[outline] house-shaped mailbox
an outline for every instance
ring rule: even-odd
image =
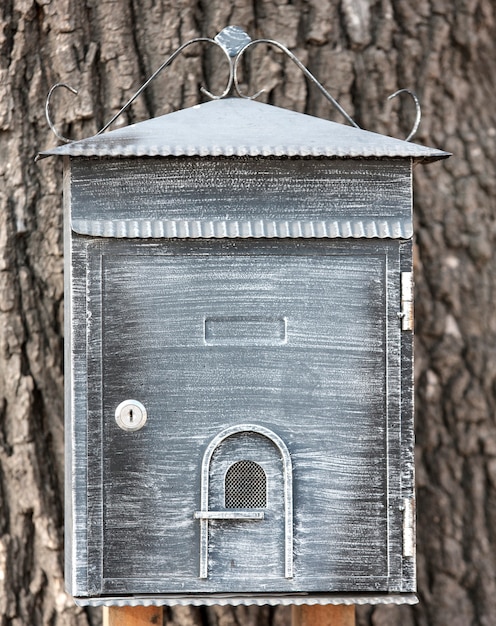
[[[67,587],[81,604],[355,603],[415,601],[414,487],[412,388],[412,166],[448,156],[443,152],[241,98],[230,98],[207,103],[42,153],[65,156],[67,499]]]

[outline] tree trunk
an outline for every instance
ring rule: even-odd
[[[66,82],[80,89],[78,96],[58,91],[52,104],[59,131],[76,139],[95,133],[176,47],[195,36],[213,36],[227,24],[239,24],[254,37],[274,38],[291,48],[363,128],[402,137],[408,134],[414,115],[408,99],[386,104],[387,96],[403,86],[416,91],[423,105],[423,121],[417,141],[454,152],[452,160],[415,169],[416,270],[416,346],[419,606],[413,607],[362,607],[357,611],[360,626],[490,625],[496,623],[496,351],[496,260],[494,256],[496,179],[496,6],[491,0],[270,0],[201,1],[183,0],[3,0],[0,9],[0,626],[87,625],[100,623],[100,611],[79,610],[63,590],[62,552],[63,418],[62,332],[63,276],[61,208],[61,162],[53,158],[34,164],[35,152],[56,143],[44,119],[44,98],[53,82]],[[220,94],[227,80],[227,69],[217,51],[197,45],[162,75],[115,126],[199,103],[201,84]],[[275,50],[261,46],[246,54],[246,93],[266,89],[261,99],[287,108],[342,121],[315,89],[307,86],[297,67]],[[279,626],[290,623],[288,608],[166,608],[166,625]]]

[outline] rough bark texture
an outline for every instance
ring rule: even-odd
[[[85,625],[100,623],[99,612],[77,609],[63,591],[62,552],[63,417],[62,334],[63,299],[61,217],[61,162],[55,158],[34,164],[35,151],[55,144],[44,118],[44,98],[51,84],[63,80],[79,88],[79,96],[59,92],[54,99],[57,123],[63,132],[77,139],[94,133],[177,45],[197,36],[212,36],[229,23],[241,25],[254,37],[271,37],[285,43],[313,71],[362,127],[399,136],[407,135],[413,114],[407,99],[386,105],[386,97],[400,87],[416,89],[423,106],[423,122],[417,141],[452,151],[455,156],[445,163],[416,168],[416,198],[417,366],[419,606],[360,608],[358,622],[362,626],[489,625],[496,623],[496,317],[493,304],[496,295],[495,220],[496,172],[496,8],[493,0],[255,0],[174,0],[2,0],[0,8],[0,626]],[[201,83],[220,94],[227,76],[219,53],[195,46],[156,82],[117,126],[198,103]],[[266,101],[312,114],[338,119],[318,92],[306,85],[296,66],[276,51],[261,46],[248,54],[245,76],[249,93],[264,87]],[[291,619],[287,609],[217,608],[165,610],[167,626],[284,626]]]

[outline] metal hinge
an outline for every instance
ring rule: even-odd
[[[401,311],[400,315],[401,319],[401,326],[402,330],[406,330],[413,331],[414,327],[414,306],[413,297],[414,293],[413,276],[413,272],[401,272]]]
[[[414,498],[405,498],[403,501],[403,557],[415,557],[415,502]]]

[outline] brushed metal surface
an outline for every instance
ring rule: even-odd
[[[400,394],[402,371],[408,366],[401,351],[400,292],[400,250],[409,244],[390,240],[318,240],[160,241],[72,237],[72,393],[72,416],[89,415],[86,436],[71,440],[74,496],[67,513],[74,519],[68,545],[76,557],[71,564],[74,595],[193,594],[248,591],[252,593],[313,591],[400,592],[414,590],[414,571],[404,575],[402,498],[411,487],[403,470],[402,428],[411,430],[411,415],[403,414]],[[196,511],[223,510],[223,478],[231,463],[244,458],[261,464],[269,479],[268,506],[261,521],[208,520],[208,577],[200,579],[201,521],[193,519]],[[284,473],[281,456],[273,444],[256,433],[229,437],[212,457],[210,505],[201,507],[201,468],[204,451],[224,431],[244,422],[262,424],[286,444],[293,468],[293,578],[286,578]],[[114,420],[115,407],[125,397],[139,397],[147,407],[148,422],[136,433],[121,431]],[[216,346],[206,342],[206,320],[221,320]],[[256,333],[246,329],[243,342],[230,330],[229,321],[237,324],[255,321]],[[279,328],[284,319],[285,341],[267,341]]]
[[[196,158],[170,159],[165,166],[163,159],[111,159],[98,162],[97,168],[93,159],[77,159],[73,161],[71,193],[72,227],[78,233],[93,236],[129,238],[408,238],[412,236],[411,175],[411,161],[388,159],[383,161],[375,159],[358,162],[348,160],[234,159]]]

